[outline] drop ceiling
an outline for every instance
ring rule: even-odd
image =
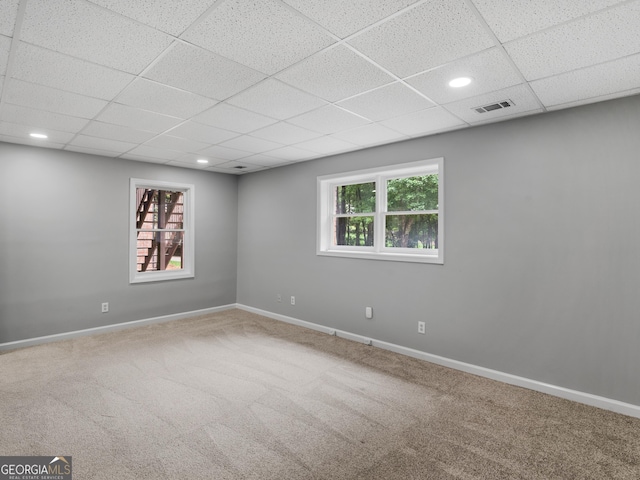
[[[396,141],[640,93],[640,0],[626,1],[604,0],[352,0],[1,0],[0,5],[0,141],[235,174],[251,172]],[[467,87],[453,88],[447,83],[458,76],[473,79]],[[31,139],[30,132],[47,134],[46,140]],[[507,108],[482,108],[508,101]]]

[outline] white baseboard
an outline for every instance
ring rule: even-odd
[[[277,320],[337,336],[387,350],[436,364],[513,385],[548,394],[565,399],[615,412],[633,417],[640,418],[640,406],[627,403],[542,382],[482,367],[435,355],[390,343],[339,330],[248,306],[238,304],[237,308]]]
[[[161,323],[186,318],[209,314],[237,308],[237,304],[231,304],[222,306],[209,308],[169,315],[161,316],[121,323],[86,329],[45,336],[32,338],[4,343],[0,343],[0,351],[10,350],[32,346],[41,344],[84,336],[121,330],[156,323]]]

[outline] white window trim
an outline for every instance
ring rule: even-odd
[[[191,184],[186,184],[171,182],[133,178],[130,178],[130,200],[129,213],[130,217],[129,230],[129,245],[130,249],[129,262],[129,283],[138,283],[193,278],[195,274],[195,245],[194,210],[195,186]],[[136,216],[137,209],[136,200],[136,188],[150,188],[177,191],[183,192],[184,211],[183,220],[184,238],[183,242],[184,254],[184,264],[182,269],[147,272],[137,272],[137,239]]]
[[[440,157],[421,161],[343,173],[321,176],[317,178],[317,255],[327,256],[424,263],[444,264],[444,158]],[[386,247],[382,241],[373,246],[337,246],[332,244],[334,205],[333,198],[335,187],[341,185],[374,181],[383,182],[390,178],[398,178],[419,175],[427,175],[431,173],[438,173],[438,210],[433,212],[438,214],[438,250]],[[385,223],[383,218],[387,212],[378,209],[374,216],[375,238],[384,238]],[[383,196],[387,189],[376,188],[376,206],[386,205],[386,200]]]

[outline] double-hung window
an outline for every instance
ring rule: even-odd
[[[443,182],[443,158],[437,158],[413,163],[318,177],[318,227],[317,254],[322,255],[429,263],[443,263],[443,235],[444,231],[443,204],[444,197]]]
[[[193,185],[132,178],[130,184],[130,283],[189,278],[194,276],[194,246],[193,203],[194,189]]]

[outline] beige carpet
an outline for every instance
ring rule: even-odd
[[[0,355],[0,455],[72,455],[75,480],[94,479],[387,479],[640,479],[640,420],[500,383],[236,310],[218,314],[27,348]]]

